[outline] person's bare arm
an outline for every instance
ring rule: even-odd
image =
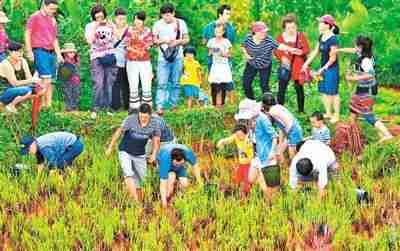
[[[241,46],[241,49],[242,53],[244,56],[246,60],[250,60],[254,58],[251,56],[250,56],[245,47]]]
[[[57,38],[54,42],[54,49],[57,56],[57,59],[59,63],[63,63],[64,61],[63,56],[62,58],[61,50],[60,48],[58,39]]]
[[[31,31],[28,29],[26,29],[25,34],[25,46],[27,54],[28,59],[33,62],[34,60],[34,59],[31,43]]]
[[[110,143],[106,151],[106,155],[108,158],[111,154],[115,145],[120,137],[123,131],[123,128],[118,128],[113,135]]]
[[[311,63],[319,53],[319,42],[315,49],[311,52],[306,62],[303,64],[302,71],[304,71],[308,68]]]
[[[95,32],[97,28],[98,24],[99,25],[96,21],[95,24],[92,30],[87,31],[85,34],[85,38],[87,43],[90,45],[95,41]]]
[[[152,139],[153,149],[152,153],[149,159],[149,160],[150,163],[154,163],[156,159],[156,157],[159,151],[160,147],[160,137],[158,136],[154,136]]]
[[[357,48],[336,48],[332,50],[336,51],[338,53],[344,53],[353,54],[357,53]]]
[[[332,46],[329,53],[329,59],[327,63],[318,71],[318,75],[319,75],[324,71],[326,70],[332,65],[336,62],[337,58],[337,46]]]

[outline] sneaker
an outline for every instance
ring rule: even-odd
[[[17,109],[14,107],[10,105],[7,105],[5,108],[6,111],[10,113],[17,113]]]
[[[90,116],[92,119],[96,119],[97,117],[97,113],[96,112],[92,112]]]
[[[107,115],[111,116],[115,115],[111,112],[106,112]]]

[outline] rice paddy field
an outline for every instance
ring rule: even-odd
[[[281,186],[270,202],[266,201],[258,187],[254,186],[249,196],[242,198],[237,187],[232,185],[231,177],[237,162],[233,148],[216,152],[214,145],[219,138],[228,135],[234,123],[233,116],[237,109],[234,105],[217,112],[212,108],[202,108],[188,112],[183,108],[175,114],[167,113],[166,120],[174,129],[180,142],[190,145],[198,154],[205,184],[201,186],[194,183],[185,193],[179,192],[168,209],[162,209],[160,202],[158,172],[154,166],[150,166],[144,188],[145,194],[144,203],[133,202],[128,196],[124,187],[117,155],[107,159],[104,153],[114,129],[120,124],[126,113],[120,113],[113,116],[102,114],[95,120],[90,119],[88,111],[67,115],[51,111],[41,112],[38,134],[59,130],[71,131],[83,137],[86,148],[73,167],[62,173],[38,173],[33,159],[19,157],[17,139],[29,131],[30,109],[27,105],[16,115],[0,116],[0,140],[2,144],[0,154],[0,250],[400,250],[400,141],[396,139],[383,144],[377,143],[376,131],[364,122],[359,121],[369,142],[360,159],[345,154],[340,157],[340,178],[329,183],[327,197],[320,201],[317,191],[312,187],[293,192],[287,186],[288,165],[281,165]],[[399,123],[400,103],[400,94],[392,89],[381,89],[375,110],[394,131]],[[306,88],[307,94],[307,114],[320,108],[316,87],[311,85]],[[370,202],[358,203],[355,188],[361,188],[368,192],[371,198]],[[309,132],[309,124],[306,116],[300,118],[305,131]],[[28,167],[21,170],[14,167],[18,163],[22,163]],[[343,99],[343,120],[348,113]],[[348,98],[348,93],[342,88],[343,97]],[[62,103],[56,103],[54,110],[58,110]],[[290,98],[289,107],[295,106]]]

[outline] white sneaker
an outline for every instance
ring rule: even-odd
[[[92,112],[90,116],[92,119],[96,119],[97,117],[97,113],[96,112]]]
[[[17,113],[17,109],[14,107],[9,105],[8,104],[5,108],[7,112],[12,113]]]

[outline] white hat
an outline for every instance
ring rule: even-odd
[[[239,120],[243,119],[244,120],[248,120],[257,116],[261,111],[261,109],[262,105],[254,100],[253,100],[246,98],[239,103],[239,109],[238,113],[234,115],[235,120]]]

